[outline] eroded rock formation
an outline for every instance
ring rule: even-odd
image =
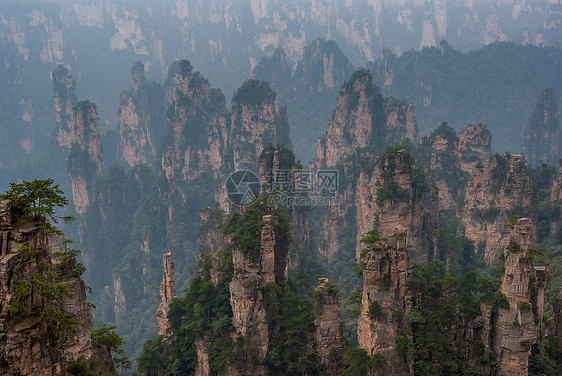
[[[458,135],[459,141],[457,154],[460,160],[461,169],[466,172],[471,173],[476,165],[480,163],[483,163],[488,160],[491,154],[491,133],[485,125],[479,124],[465,126]]]
[[[2,200],[0,204],[0,295],[0,373],[14,375],[39,375],[52,376],[67,375],[67,368],[70,363],[83,356],[97,372],[108,372],[116,374],[110,354],[106,347],[93,346],[90,339],[90,309],[86,302],[85,282],[74,274],[75,260],[71,262],[51,258],[51,252],[65,250],[51,248],[46,228],[36,221],[19,221],[20,212],[13,209],[10,201]],[[58,297],[41,292],[56,288],[63,285],[66,291]],[[58,311],[69,320],[66,324],[53,314]],[[41,279],[42,288],[35,286],[37,278]],[[30,285],[30,290],[21,289],[25,285]],[[62,243],[58,242],[58,248],[66,246]],[[71,321],[75,322],[73,331]],[[96,367],[94,360],[99,363]]]
[[[368,355],[379,354],[383,356],[382,375],[401,375],[403,371],[401,364],[406,362],[396,349],[398,335],[407,335],[409,317],[412,307],[412,300],[407,288],[410,264],[407,247],[407,234],[405,229],[396,228],[391,236],[385,241],[381,241],[377,244],[371,244],[363,253],[359,261],[364,265],[363,276],[363,290],[360,314],[358,320],[358,338],[359,346],[367,351]]]
[[[384,112],[384,101],[379,88],[373,84],[373,78],[369,71],[363,69],[355,72],[349,81],[343,85],[336,103],[336,107],[332,115],[325,137],[321,138],[318,145],[317,159],[318,167],[333,167],[344,160],[345,156],[354,152],[356,148],[375,147],[380,150],[386,119]]]
[[[494,329],[493,347],[498,357],[499,376],[523,376],[528,374],[528,363],[532,344],[537,340],[537,333],[534,320],[530,289],[530,274],[532,270],[532,257],[529,251],[532,234],[532,228],[531,221],[527,218],[518,220],[517,224],[513,226],[511,233],[511,239],[504,252],[505,262],[505,270],[500,290],[508,301],[509,308],[499,307]]]
[[[284,281],[287,276],[287,250],[280,246],[280,239],[277,240],[275,228],[277,218],[272,215],[263,216],[264,225],[261,231],[261,236],[259,253],[255,255],[246,255],[240,250],[234,248],[232,253],[234,269],[239,271],[238,275],[234,277],[230,283],[230,301],[233,313],[232,322],[237,334],[247,338],[248,348],[255,349],[258,360],[264,359],[270,349],[273,332],[275,325],[274,318],[276,313],[263,302],[267,296],[269,284]],[[254,371],[252,365],[247,361],[237,367],[241,374],[260,374],[264,373],[263,366],[258,366]]]
[[[523,152],[531,165],[536,166],[540,160],[544,161],[552,165],[556,165],[560,156],[560,131],[559,116],[555,94],[553,89],[546,89],[540,96],[534,112],[528,122],[527,129],[524,138]]]
[[[344,341],[338,307],[338,295],[339,291],[335,284],[326,278],[320,278],[318,286],[315,289],[315,294],[316,300],[314,309],[315,311],[315,318],[314,322],[315,328],[314,341],[316,353],[322,363],[326,368],[326,375],[338,375],[341,368],[344,351]]]
[[[56,115],[57,127],[54,137],[57,146],[67,152],[69,152],[74,140],[74,135],[73,131],[75,122],[74,108],[77,102],[76,92],[76,84],[69,72],[63,65],[59,65],[52,74],[55,111]]]
[[[231,112],[230,137],[229,142],[233,158],[232,163],[233,171],[244,169],[252,169],[257,167],[256,162],[263,148],[269,144],[282,144],[290,147],[289,132],[289,126],[285,110],[281,110],[278,115],[275,108],[275,101],[276,95],[267,83],[250,78],[238,89],[232,99]]]
[[[148,98],[147,85],[144,74],[144,65],[139,61],[133,65],[132,72],[132,76],[133,90],[122,92],[120,100],[119,121],[118,129],[119,131],[119,139],[118,152],[119,158],[123,160],[131,167],[138,163],[150,163],[153,161],[156,145],[150,130],[151,121]]]
[[[92,192],[95,178],[103,174],[104,166],[98,122],[96,105],[88,101],[79,101],[74,110],[75,122],[72,131],[73,137],[72,144],[68,160],[68,165],[72,189],[73,202],[76,212],[80,214],[84,212],[90,203],[92,196]]]
[[[531,185],[531,178],[528,173],[526,161],[522,155],[512,155],[506,154],[502,156],[496,154],[483,164],[477,165],[472,173],[472,177],[465,189],[465,204],[460,210],[460,228],[469,239],[473,240],[475,244],[484,254],[484,259],[488,264],[497,258],[497,251],[508,244],[510,237],[509,232],[506,226],[511,213],[516,212],[520,214],[528,211],[531,206],[533,193]]]
[[[158,335],[165,335],[168,328],[168,322],[167,318],[170,302],[176,297],[175,278],[175,264],[170,251],[167,253],[163,254],[163,268],[164,266],[163,280],[160,285],[159,292],[161,300],[156,313],[156,316],[158,324]]]
[[[193,72],[189,61],[184,60],[179,62],[177,73],[170,68],[171,77],[169,81],[176,82],[178,86],[174,88],[172,102],[168,111],[168,119],[172,136],[163,153],[161,163],[167,180],[171,182],[175,179],[179,181],[187,181],[195,179],[205,172],[210,172],[215,178],[222,165],[228,138],[227,110],[224,96],[220,90],[211,88],[208,81],[197,72]]]

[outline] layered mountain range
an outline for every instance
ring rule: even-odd
[[[555,46],[560,39],[560,2],[546,0],[524,1],[520,0],[479,2],[467,1],[349,1],[342,3],[331,1],[309,1],[292,4],[255,0],[239,2],[219,0],[202,3],[190,0],[155,2],[149,0],[140,2],[94,0],[88,3],[59,1],[22,2],[9,0],[4,2],[0,15],[2,61],[1,78],[3,92],[0,124],[3,134],[9,135],[2,145],[2,166],[13,166],[23,159],[35,160],[46,152],[48,146],[43,140],[51,135],[55,120],[51,110],[49,74],[57,64],[64,64],[80,82],[79,94],[96,103],[100,111],[101,134],[116,127],[118,120],[115,104],[128,81],[129,67],[137,60],[143,61],[149,81],[165,79],[169,65],[175,60],[187,58],[229,98],[240,84],[260,63],[260,59],[273,53],[276,48],[283,48],[285,55],[285,78],[288,70],[300,72],[311,67],[305,63],[299,66],[299,61],[307,56],[307,46],[320,36],[327,40],[335,40],[356,67],[377,61],[383,48],[399,56],[412,49],[419,50],[425,47],[439,47],[439,42],[444,39],[463,52],[496,42],[508,41],[531,46]],[[440,87],[423,75],[415,79],[423,88],[424,106],[439,102]],[[338,89],[342,83],[340,75],[327,72],[326,81],[321,90]],[[438,109],[421,122],[423,129],[432,128],[445,119],[435,117],[442,109]],[[466,122],[474,122],[465,115],[456,122],[447,117],[457,130]],[[390,90],[387,94],[410,100],[421,110],[419,101]],[[398,75],[405,65],[389,66],[384,58],[381,63]],[[299,144],[296,153],[301,160],[312,156],[303,153]],[[524,98],[531,107],[538,92]],[[291,121],[300,128],[299,117],[290,113]],[[325,64],[339,64],[335,53]],[[480,118],[476,121],[491,123],[490,118]],[[386,74],[387,83],[382,88],[391,82],[392,75]],[[321,116],[322,123],[329,117],[329,113]],[[427,117],[420,110],[417,117]]]
[[[560,267],[562,176],[557,71],[560,57],[557,48],[499,43],[465,54],[444,43],[434,46],[430,33],[449,37],[455,7],[472,9],[465,19],[470,29],[494,16],[473,7],[435,2],[424,7],[422,24],[414,20],[422,5],[360,4],[337,5],[355,14],[330,28],[341,45],[320,38],[307,45],[295,41],[308,35],[298,22],[283,24],[281,15],[291,12],[308,27],[333,11],[331,4],[282,5],[265,2],[189,6],[165,2],[137,13],[121,6],[95,3],[68,8],[51,5],[50,11],[77,30],[86,26],[105,36],[112,27],[111,51],[149,56],[164,43],[141,22],[163,11],[188,36],[192,28],[209,20],[245,36],[247,17],[263,38],[249,67],[219,85],[239,85],[230,100],[197,69],[232,64],[225,51],[236,49],[236,40],[210,42],[211,62],[179,60],[171,64],[165,77],[156,76],[152,57],[108,71],[104,79],[116,74],[121,96],[106,95],[99,108],[87,86],[104,74],[91,75],[78,63],[81,53],[73,51],[75,62],[54,66],[52,57],[42,63],[50,66],[50,121],[26,155],[40,152],[38,140],[50,140],[48,156],[25,170],[4,167],[5,179],[18,180],[38,171],[60,177],[71,199],[78,224],[64,229],[78,242],[95,306],[94,323],[115,323],[137,368],[147,374],[337,374],[341,371],[375,374],[555,374],[562,362],[556,356],[561,331]],[[361,16],[371,12],[397,14],[398,23],[418,39],[411,43],[432,47],[397,55],[385,49],[377,61],[365,51],[381,46],[370,39],[355,37]],[[339,182],[330,193],[331,205],[301,206],[270,205],[284,184],[304,185],[303,171],[331,171]],[[236,170],[252,170],[260,179],[262,198],[250,206],[239,207],[229,202],[225,179]],[[541,18],[549,10],[549,24],[535,34],[541,45],[556,37],[556,7],[503,2],[495,8],[509,7],[512,17],[504,24],[514,28],[519,17]],[[456,98],[447,95],[464,63],[479,68],[462,80],[474,81],[474,89]],[[488,72],[481,80],[509,77],[484,104],[473,96],[481,89],[475,77]],[[23,139],[19,135],[3,149],[5,165],[15,165]],[[21,49],[6,56],[26,60],[27,42],[22,41],[17,19],[2,16],[12,26]],[[501,72],[477,62],[494,60],[499,54],[512,63]],[[290,196],[317,203],[324,191],[309,191]],[[478,39],[458,29],[455,37],[478,44],[504,37]],[[500,94],[520,83],[526,89],[523,98]],[[118,110],[114,129],[108,126],[104,108]],[[277,31],[259,32],[272,16],[279,23]],[[200,52],[195,36],[179,43]],[[25,14],[53,27],[48,18],[27,10]],[[373,63],[354,70],[360,53]],[[443,76],[431,71],[435,61],[443,65]],[[514,40],[520,31],[503,31]],[[504,125],[516,117],[521,124]]]

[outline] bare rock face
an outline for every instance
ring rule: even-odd
[[[185,60],[179,62],[178,71],[170,70],[172,76],[167,82],[177,82],[168,114],[168,120],[171,126],[173,138],[163,152],[161,163],[168,182],[177,179],[181,181],[187,181],[195,179],[205,172],[210,172],[215,178],[222,165],[228,138],[227,112],[224,96],[220,90],[211,88],[208,81],[197,72],[193,72],[189,61]]]
[[[169,311],[169,304],[176,297],[175,278],[175,270],[174,272],[175,263],[170,252],[163,254],[163,265],[164,269],[163,280],[160,285],[159,292],[161,300],[156,313],[156,316],[158,324],[158,335],[165,335],[168,327],[167,315]]]
[[[336,107],[332,115],[325,137],[321,138],[318,145],[317,159],[318,167],[333,167],[342,162],[345,156],[354,152],[356,148],[374,147],[381,142],[386,121],[384,113],[384,101],[379,89],[373,83],[373,77],[369,71],[363,69],[355,72],[349,81],[343,85],[336,103]]]
[[[102,175],[104,167],[99,130],[96,105],[88,101],[79,101],[74,110],[75,122],[72,132],[73,136],[73,141],[68,160],[69,171],[72,188],[73,202],[76,212],[80,214],[84,212],[90,203],[92,196],[93,185],[95,177]]]
[[[147,91],[147,85],[144,74],[144,65],[139,61],[133,65],[132,72],[133,90],[122,92],[120,100],[119,123],[118,127],[119,133],[119,146],[118,155],[131,167],[138,163],[149,163],[153,161],[155,152],[155,148],[150,129],[150,119],[148,98]]]
[[[269,144],[275,145],[279,143],[290,147],[289,128],[286,110],[281,110],[279,114],[276,113],[275,104],[276,95],[266,82],[262,82],[250,77],[236,92],[232,99],[230,133],[229,145],[232,151],[232,163],[233,171],[244,169],[253,169],[257,167],[256,162],[263,148]]]
[[[353,71],[352,65],[338,46],[335,41],[331,40],[326,41],[322,38],[318,38],[305,47],[302,60],[300,60],[295,73],[295,80],[297,85],[314,94],[318,94],[326,90],[334,89],[338,88]]]
[[[496,259],[498,250],[509,243],[510,235],[506,225],[509,219],[508,211],[516,209],[525,210],[531,206],[532,194],[531,179],[526,169],[527,163],[522,155],[511,155],[507,154],[503,156],[494,155],[482,165],[476,166],[465,190],[465,203],[459,216],[461,229],[469,239],[473,240],[475,244],[484,251],[484,260],[489,263]]]
[[[199,248],[202,254],[211,256],[213,266],[211,269],[211,281],[216,284],[224,278],[224,273],[220,272],[216,266],[215,260],[214,256],[222,249],[228,245],[228,240],[224,233],[224,228],[226,223],[225,213],[218,207],[212,208],[208,207],[201,210],[200,214],[201,220],[201,224],[199,228],[198,240]]]
[[[560,214],[560,218],[562,218],[562,158],[559,162],[559,172],[557,177],[553,180],[551,188],[551,201],[559,206]],[[550,234],[555,234],[559,221],[552,221],[551,224]]]
[[[427,263],[431,252],[426,243],[422,230],[424,222],[428,220],[425,208],[425,201],[426,191],[424,178],[421,171],[416,169],[415,160],[412,155],[401,149],[394,149],[380,156],[380,188],[377,193],[377,202],[380,210],[379,215],[380,231],[382,236],[390,236],[394,234],[396,228],[406,228],[406,243],[413,248],[410,257],[414,262]],[[436,229],[429,229],[429,234]]]
[[[483,163],[488,160],[491,154],[491,133],[485,125],[479,124],[474,125],[469,125],[463,128],[459,134],[459,141],[457,154],[460,160],[460,165],[462,170],[471,173],[476,165],[479,163]]]
[[[528,251],[531,243],[532,229],[531,221],[527,218],[518,220],[517,224],[513,226],[509,245],[505,249],[504,253],[505,259],[505,272],[500,290],[506,298],[510,308],[499,307],[495,327],[493,346],[498,357],[499,375],[513,375],[522,376],[528,374],[528,362],[531,351],[531,345],[536,341],[537,335],[534,319],[529,286],[530,276],[532,269],[532,259]]]
[[[76,92],[76,84],[69,72],[63,65],[58,65],[52,75],[54,98],[57,126],[55,137],[56,145],[67,152],[69,152],[74,140],[74,136],[73,132],[75,120],[74,108],[77,102]]]
[[[459,138],[453,128],[444,123],[421,141],[421,144],[430,149],[430,173],[431,177],[438,189],[440,209],[449,210],[456,208],[456,201],[464,186],[465,179],[457,153],[459,148]]]
[[[273,188],[281,194],[285,194],[289,197],[306,197],[309,193],[305,190],[298,190],[301,183],[303,169],[302,166],[295,163],[295,157],[292,151],[282,146],[268,146],[262,152],[258,160],[259,166],[259,179],[261,183],[261,195],[269,193]],[[299,205],[285,207],[285,212],[290,219],[293,238],[290,251],[293,256],[298,256],[299,251],[305,251],[310,249],[310,237],[307,208]],[[284,190],[282,186],[288,183],[295,184],[291,188]],[[287,174],[290,174],[289,182],[286,181]],[[291,260],[297,264],[299,260]]]
[[[407,333],[409,316],[412,308],[412,301],[407,286],[410,264],[407,247],[407,235],[405,229],[395,229],[394,234],[386,240],[372,246],[363,252],[360,262],[364,265],[363,278],[363,290],[361,310],[358,320],[358,338],[359,346],[367,351],[368,355],[379,354],[383,357],[382,375],[400,375],[404,373],[401,364],[407,361],[396,351],[397,335]]]
[[[233,257],[234,270],[238,271],[230,283],[230,302],[233,313],[232,322],[237,334],[248,338],[248,348],[255,349],[258,360],[264,359],[270,349],[273,330],[275,326],[274,319],[276,313],[271,310],[264,301],[267,297],[269,284],[285,280],[287,276],[287,250],[279,246],[281,240],[276,238],[275,225],[276,218],[270,214],[263,217],[264,225],[261,231],[260,249],[258,255],[245,255],[240,250],[234,249],[232,253]],[[263,366],[254,367],[246,357],[246,361],[240,363],[236,366],[238,374],[242,375],[259,374],[264,374]]]
[[[559,116],[555,94],[553,89],[546,89],[540,96],[534,112],[529,120],[526,132],[524,138],[523,152],[531,165],[536,166],[540,160],[552,165],[556,165],[560,156],[560,129]]]
[[[384,99],[384,111],[386,115],[385,134],[385,145],[400,145],[405,139],[409,139],[413,144],[417,143],[418,137],[418,131],[414,115],[414,107],[412,103],[404,100],[399,100],[393,97],[389,97]]]
[[[46,230],[36,222],[19,223],[9,201],[0,201],[0,270],[0,369],[0,373],[12,375],[67,375],[67,368],[69,363],[83,356],[91,363],[95,360],[106,365],[96,370],[116,374],[110,354],[105,347],[93,347],[90,340],[90,316],[86,298],[84,281],[74,275],[71,268],[62,268],[59,260],[52,260],[50,254],[52,250]],[[38,274],[46,286],[65,286],[68,294],[64,294],[57,300],[39,292],[39,288],[34,288],[31,292],[22,294],[20,286],[26,283],[33,285],[32,281]],[[42,320],[41,314],[58,309],[71,320],[76,321],[76,332],[67,331],[68,327],[64,325],[56,330],[46,325],[57,322]],[[51,266],[55,276],[50,275],[48,270],[40,267],[45,264]],[[21,309],[13,309],[22,304]]]
[[[315,328],[314,341],[316,353],[326,368],[326,375],[338,375],[341,368],[344,350],[344,343],[338,307],[338,289],[334,284],[329,282],[327,278],[320,278],[319,283],[315,290],[316,301],[315,306],[315,318],[314,322]]]

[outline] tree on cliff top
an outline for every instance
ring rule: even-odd
[[[69,202],[60,188],[58,184],[54,184],[54,179],[35,179],[32,181],[23,181],[20,183],[10,183],[10,189],[0,196],[3,199],[11,200],[13,207],[17,212],[17,221],[24,222],[29,219],[36,220],[45,219],[44,223],[40,224],[50,232],[60,234],[61,230],[54,225],[61,219],[68,222],[74,219],[72,216],[65,216],[61,217],[56,214],[56,209],[65,207]]]

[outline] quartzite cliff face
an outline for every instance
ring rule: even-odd
[[[52,74],[55,112],[56,114],[57,128],[54,136],[57,147],[69,152],[74,140],[74,134],[75,116],[74,109],[77,103],[76,90],[76,84],[69,72],[63,65],[59,65]]]
[[[18,221],[17,216],[22,214],[13,209],[10,201],[2,200],[0,204],[0,291],[2,299],[0,301],[0,373],[14,375],[66,375],[69,363],[83,357],[90,361],[90,366],[98,372],[105,372],[115,373],[111,356],[105,347],[93,346],[90,340],[90,309],[86,302],[85,282],[73,274],[74,265],[65,265],[59,260],[51,258],[51,252],[58,250],[51,247],[47,231],[39,222],[31,221],[24,223]],[[52,299],[40,293],[38,287],[22,295],[20,286],[25,283],[34,284],[33,280],[38,274],[45,285],[53,284],[64,286],[69,294],[62,294],[61,299]],[[41,314],[52,309],[58,309],[71,320],[76,321],[76,332],[66,332],[67,327],[61,327],[56,330],[49,326],[57,323],[43,321]],[[24,302],[24,307],[14,314],[10,309],[18,302]],[[49,276],[49,268],[44,270],[40,265],[50,265],[55,275]],[[66,247],[62,242],[58,242],[57,247]],[[97,366],[92,363],[94,359],[98,361]],[[65,332],[69,337],[61,337]]]
[[[508,244],[510,236],[506,226],[511,213],[520,214],[530,211],[533,195],[530,176],[527,169],[527,163],[522,155],[507,155],[501,156],[496,154],[483,164],[477,165],[473,171],[472,176],[465,189],[464,198],[464,206],[459,209],[460,228],[469,239],[473,240],[475,245],[483,252],[485,262],[490,263],[498,257],[497,253],[500,248]]]
[[[169,132],[170,132],[168,143],[162,155],[161,165],[168,181],[186,182],[195,179],[206,172],[216,175],[223,165],[223,159],[228,140],[227,110],[224,97],[220,90],[211,88],[208,81],[197,72],[193,72],[189,61],[183,59],[177,66],[177,73],[171,69],[170,76],[176,77],[178,84],[174,89],[172,102],[168,111]]]
[[[123,92],[120,99],[119,120],[118,131],[119,129],[119,139],[118,152],[119,158],[124,161],[131,167],[138,163],[152,163],[155,155],[155,151],[158,146],[158,139],[154,137],[153,131],[155,127],[160,128],[163,124],[156,124],[158,120],[158,107],[163,107],[163,93],[159,90],[159,86],[150,88],[146,81],[145,76],[144,65],[140,62],[133,64],[132,73],[132,80],[133,86],[132,90]],[[156,90],[156,96],[153,95],[149,96],[149,89]],[[156,110],[150,111],[156,106]]]
[[[409,330],[409,316],[412,309],[412,301],[407,286],[410,270],[410,264],[407,247],[408,247],[406,230],[397,228],[388,239],[377,244],[371,244],[369,249],[363,251],[359,262],[364,264],[361,309],[358,320],[358,338],[359,346],[367,351],[369,356],[376,354],[382,355],[382,375],[402,375],[404,370],[401,365],[408,362],[397,350],[397,340],[399,335],[407,334]]]
[[[540,160],[555,166],[560,158],[560,129],[559,116],[555,94],[553,89],[546,89],[540,96],[534,112],[528,122],[524,140],[523,151],[527,159],[531,165],[537,166]]]
[[[104,166],[97,114],[97,108],[95,104],[88,101],[81,101],[74,107],[74,112],[75,122],[72,130],[73,138],[71,149],[68,158],[68,165],[72,189],[72,195],[74,207],[77,213],[82,214],[91,202],[95,178],[103,174]]]
[[[261,231],[261,236],[259,254],[255,255],[246,255],[240,250],[234,248],[232,253],[234,269],[240,271],[238,275],[234,277],[229,287],[230,293],[230,301],[233,313],[232,322],[237,334],[247,338],[248,348],[254,349],[258,359],[263,360],[270,349],[273,332],[275,325],[275,319],[276,312],[272,311],[264,302],[264,289],[268,283],[279,283],[287,279],[287,265],[288,249],[279,246],[282,242],[275,230],[277,218],[271,214],[263,217],[264,225]],[[236,366],[240,375],[265,374],[265,370],[262,365],[255,368],[247,361]]]
[[[233,171],[248,168],[252,169],[257,167],[256,162],[263,148],[269,144],[275,145],[280,144],[290,146],[288,119],[284,108],[277,114],[275,107],[276,95],[267,83],[250,78],[240,87],[232,98],[231,113],[230,138],[229,143],[233,158],[232,163]]]
[[[160,285],[159,292],[161,300],[156,314],[158,325],[158,335],[165,335],[168,328],[168,322],[167,317],[169,310],[169,304],[176,297],[175,278],[175,264],[170,252],[163,254],[163,265],[164,269],[163,280]]]

